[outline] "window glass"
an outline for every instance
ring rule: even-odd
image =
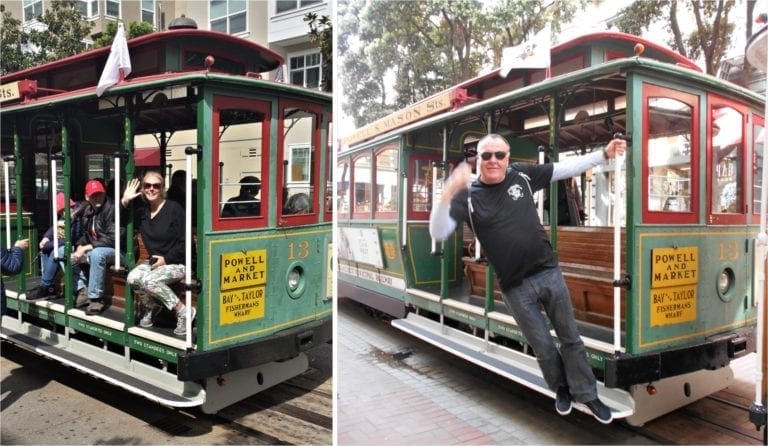
[[[318,88],[322,82],[322,55],[318,52],[308,54],[289,56],[289,66],[290,80],[292,84],[303,86],[309,88]]]
[[[43,4],[42,0],[25,0],[23,5],[24,9],[24,20],[27,21],[35,20],[36,19],[43,14]]]
[[[754,125],[754,148],[753,179],[753,212],[757,214],[761,213],[762,188],[764,161],[764,151],[765,137],[764,126],[760,125]]]
[[[413,180],[411,184],[411,210],[415,212],[430,212],[430,199],[432,192],[432,160],[426,159],[414,159],[412,170]]]
[[[713,213],[743,213],[742,171],[743,133],[743,115],[734,109],[726,106],[714,106],[711,113],[712,121],[711,143],[713,160],[711,176],[712,180],[711,209]]]
[[[240,33],[246,31],[246,4],[245,0],[212,0],[209,5],[210,23],[210,30],[232,34]]]
[[[315,170],[315,163],[319,162],[319,157],[316,156],[315,137],[318,116],[314,113],[294,107],[285,107],[283,111],[284,139],[284,159],[286,160],[284,176],[286,183],[283,188],[283,214],[307,214],[314,213],[315,193],[315,181],[313,177]]]
[[[118,0],[107,0],[106,3],[106,15],[112,17],[119,17],[120,15],[120,1]]]
[[[396,148],[388,148],[379,152],[376,156],[376,212],[393,213],[397,211],[398,195],[398,152]]]
[[[691,161],[692,107],[676,99],[660,97],[649,97],[648,102],[648,176],[647,180],[648,192],[648,211],[691,212]]]
[[[266,207],[262,208],[262,184],[263,174],[262,169],[264,152],[263,148],[268,142],[263,139],[264,115],[254,110],[242,108],[226,108],[219,111],[219,179],[220,201],[217,206],[223,219],[261,216]]]
[[[155,9],[154,0],[142,0],[141,5],[141,11],[142,21],[155,25]]]
[[[350,173],[348,160],[341,160],[337,165],[337,170],[336,174],[337,178],[336,189],[336,205],[337,215],[348,217],[350,211],[349,188],[350,182],[349,184]]]
[[[367,213],[371,211],[372,193],[372,174],[371,155],[367,154],[356,158],[353,162],[353,170],[354,190],[353,194],[354,200],[354,204],[353,213]]]
[[[279,13],[285,12],[297,8],[297,1],[295,0],[277,0],[276,7],[276,12]]]

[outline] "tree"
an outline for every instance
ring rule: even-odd
[[[614,23],[619,30],[629,33],[639,35],[653,23],[665,22],[671,35],[668,45],[683,56],[693,60],[703,57],[705,70],[708,74],[715,75],[722,59],[731,41],[731,36],[735,27],[729,20],[729,14],[735,5],[735,0],[635,0],[632,4],[621,11],[619,19]],[[693,17],[696,27],[687,35],[681,28],[680,15],[688,11]]]
[[[333,90],[332,73],[333,75],[333,29],[331,21],[328,16],[322,16],[318,18],[316,13],[311,12],[305,15],[304,21],[309,23],[310,31],[310,41],[319,44],[322,57],[322,83],[321,87],[323,91],[330,92]]]
[[[126,30],[126,39],[129,40],[133,38],[155,32],[154,27],[151,23],[145,22],[138,22],[132,21]],[[94,40],[93,46],[97,48],[111,45],[117,32],[118,26],[118,22],[109,22],[107,25],[106,30]]]
[[[22,32],[21,24],[20,20],[13,18],[9,12],[2,13],[2,21],[0,28],[0,54],[3,54],[0,58],[0,74],[4,74],[21,70],[29,67],[31,62],[28,56],[25,55],[24,49],[28,43],[28,35]]]
[[[90,34],[93,24],[83,19],[81,12],[74,7],[74,1],[51,1],[50,6],[39,19],[46,27],[45,31],[32,30],[29,34],[29,42],[35,46],[37,50],[31,54],[33,65],[40,64],[56,60],[83,52],[86,48],[84,41]]]
[[[92,24],[84,20],[81,13],[73,7],[74,1],[51,1],[50,8],[37,19],[47,27],[44,31],[33,30],[28,33],[24,32],[20,20],[13,18],[9,12],[3,12],[2,30],[0,28],[0,48],[2,56],[0,60],[0,70],[3,74],[16,71],[80,53],[86,49],[84,39],[89,36]]]
[[[554,3],[549,0],[496,0],[492,2],[476,0],[430,0],[418,1],[358,0],[340,0],[337,5],[341,33],[338,40],[338,50],[342,60],[342,80],[344,84],[345,112],[353,117],[358,127],[477,75],[484,67],[498,66],[503,46],[517,45],[550,22],[556,31],[561,21],[569,20],[584,0],[562,0]]]

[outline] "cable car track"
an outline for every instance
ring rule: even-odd
[[[24,400],[4,399],[3,418],[6,409],[20,411],[31,410],[35,413],[52,415],[58,411],[52,406],[46,405],[46,401],[57,396],[58,388],[75,389],[73,404],[80,408],[79,416],[100,424],[107,424],[111,413],[121,413],[120,424],[125,425],[134,437],[150,443],[163,442],[172,444],[332,444],[332,398],[330,345],[322,346],[310,355],[310,368],[305,373],[234,404],[213,415],[206,415],[196,408],[186,409],[173,408],[154,403],[100,380],[84,380],[81,372],[3,341],[2,349],[3,361],[9,361],[4,373],[14,377],[13,381],[4,379],[4,391],[22,393]],[[68,432],[86,443],[107,441],[117,433],[90,432],[86,424],[76,424],[83,427]],[[51,442],[44,437],[36,438],[37,432],[17,431],[11,426],[4,426],[3,437],[20,438],[23,432],[25,444],[45,444]],[[28,383],[51,383],[52,387],[30,388]],[[14,412],[9,420],[18,415]]]
[[[749,406],[743,403],[743,395],[732,393],[727,389],[697,401],[664,416],[652,421],[641,427],[628,427],[639,434],[662,444],[763,444],[764,438],[764,430],[757,431],[754,425],[748,421]]]

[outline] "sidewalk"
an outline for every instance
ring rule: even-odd
[[[364,340],[373,333],[364,333],[340,320],[339,324],[338,355],[339,390],[337,406],[338,426],[338,442],[339,446],[364,445],[497,444],[492,438],[469,422],[443,408],[438,402],[447,402],[452,399],[436,380],[399,364],[393,364],[392,354],[378,351]],[[461,402],[455,401],[456,409],[461,413]],[[519,442],[511,438],[509,442]],[[482,422],[476,417],[477,424]]]

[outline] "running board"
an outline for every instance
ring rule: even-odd
[[[199,384],[190,382],[181,382],[171,373],[139,362],[127,359],[123,356],[46,329],[21,322],[8,316],[2,316],[2,326],[0,330],[0,339],[10,342],[32,352],[56,361],[156,402],[173,407],[192,407],[202,405],[206,399],[206,392]]]
[[[485,340],[471,334],[444,325],[410,312],[405,319],[397,319],[392,321],[393,326],[422,340],[529,388],[554,398],[556,394],[548,388],[535,358],[522,353]],[[612,409],[614,419],[630,417],[635,412],[635,401],[629,393],[620,389],[607,388],[598,380],[597,388],[600,399]],[[574,402],[573,407],[591,416],[591,412],[585,405]]]

